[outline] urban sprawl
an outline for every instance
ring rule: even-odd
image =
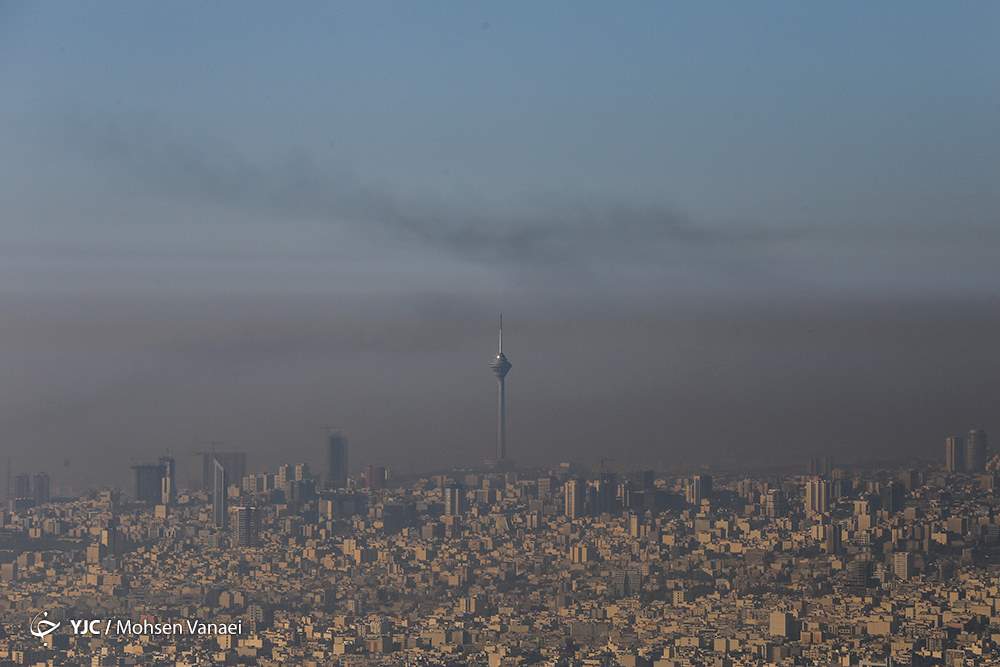
[[[347,438],[334,431],[325,442],[327,469],[317,476],[304,464],[281,466],[276,472],[248,473],[246,453],[202,452],[199,489],[178,489],[174,459],[133,467],[134,483],[128,494],[105,488],[77,498],[50,498],[47,475],[16,475],[0,522],[0,664],[27,665],[609,665],[662,667],[752,665],[1000,665],[1000,516],[997,492],[1000,458],[992,458],[983,431],[946,439],[942,461],[912,467],[838,466],[828,457],[814,458],[798,472],[668,474],[654,471],[612,472],[605,462],[588,471],[567,462],[548,470],[522,470],[503,460],[483,469],[401,478],[376,465],[349,476]],[[104,627],[154,628],[193,621],[240,629],[231,633],[101,632]],[[42,615],[58,628],[38,637],[30,625]],[[93,632],[74,632],[78,619],[102,619]]]

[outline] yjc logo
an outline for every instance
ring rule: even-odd
[[[100,635],[102,632],[102,621],[99,619],[95,619],[91,620],[71,620],[70,623],[72,625],[73,633],[79,635]],[[110,620],[107,625],[110,626]]]
[[[38,638],[43,639],[60,627],[61,623],[47,620],[48,615],[48,611],[43,611],[33,617],[30,622],[29,627],[30,633]]]

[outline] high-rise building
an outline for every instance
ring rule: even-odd
[[[777,518],[785,516],[787,512],[787,505],[784,493],[779,489],[769,489],[764,497],[764,514],[769,518]]]
[[[211,493],[214,488],[215,464],[216,460],[222,465],[226,472],[227,480],[242,480],[246,474],[247,466],[247,456],[245,452],[231,451],[229,452],[202,452],[202,489]]]
[[[922,482],[922,477],[919,470],[911,468],[902,471],[897,475],[897,479],[903,486],[907,492],[911,492],[921,486]]]
[[[218,460],[214,460],[213,465],[213,475],[212,498],[213,520],[214,525],[218,528],[225,528],[227,517],[227,471],[223,464]]]
[[[641,569],[635,566],[619,569],[615,569],[612,573],[608,588],[609,596],[615,599],[637,595],[641,593],[642,585],[642,576]]]
[[[489,364],[497,379],[498,387],[496,461],[503,462],[507,459],[507,433],[505,379],[510,370],[512,365],[504,354],[502,347],[502,315],[501,313],[498,340],[498,352],[496,358]]]
[[[868,587],[871,575],[871,561],[859,559],[854,559],[847,564],[846,581],[847,586],[857,589],[863,589]]]
[[[107,521],[106,525],[100,531],[99,545],[105,548],[105,552],[112,555],[117,554],[122,546],[120,538],[120,527],[118,519],[112,515]]]
[[[987,459],[988,444],[986,432],[982,430],[975,429],[969,431],[966,437],[965,444],[965,471],[973,473],[984,471]]]
[[[252,633],[257,633],[261,630],[270,626],[273,622],[274,613],[272,607],[254,603],[247,606],[244,618],[247,625]]]
[[[257,545],[261,526],[261,514],[259,509],[255,507],[234,507],[231,527],[232,533],[232,547],[252,547]]]
[[[892,561],[893,574],[900,579],[906,580],[910,578],[912,574],[912,558],[910,552],[898,552],[893,554]]]
[[[695,475],[688,481],[685,493],[687,502],[692,505],[699,506],[703,499],[711,497],[712,493],[712,476],[705,474]]]
[[[830,456],[819,456],[810,458],[809,474],[813,476],[820,476],[829,478],[833,469],[833,458]]]
[[[831,474],[831,491],[834,499],[838,499],[850,497],[854,494],[853,481],[846,471],[841,468],[835,468]]]
[[[962,436],[948,436],[945,441],[945,467],[948,472],[961,472],[965,470],[965,444]]]
[[[36,506],[48,503],[50,499],[50,479],[47,473],[42,472],[34,474],[32,482],[32,495]]]
[[[798,639],[798,626],[797,619],[790,613],[777,610],[771,612],[769,616],[769,635],[794,639]]]
[[[240,483],[241,489],[245,492],[255,494],[266,493],[274,488],[274,474],[266,473],[247,474]]]
[[[616,495],[616,478],[614,473],[606,472],[602,472],[599,479],[593,482],[594,496],[594,503],[591,509],[594,514],[612,513],[615,509]]]
[[[617,484],[616,498],[617,506],[622,509],[632,509],[637,500],[637,496],[635,496],[631,481],[627,480]]]
[[[275,478],[275,487],[279,489],[284,489],[287,483],[292,480],[294,474],[292,468],[289,464],[281,464],[278,468]]]
[[[818,477],[809,480],[806,484],[805,493],[805,510],[808,515],[823,514],[829,512],[830,506],[831,489],[829,481]]]
[[[901,511],[904,506],[906,495],[906,490],[904,485],[894,480],[891,480],[879,487],[879,501],[880,509],[890,513],[895,513]]]
[[[457,484],[447,485],[444,491],[445,516],[461,516],[464,511],[464,490]]]
[[[834,524],[820,524],[819,539],[821,548],[825,554],[838,554],[842,552],[842,531],[840,527]]]
[[[15,499],[26,499],[31,497],[31,482],[29,474],[19,474],[14,478],[13,497]]]
[[[656,475],[654,470],[641,470],[637,476],[638,478],[640,488],[645,491],[653,490],[655,487],[655,479]]]
[[[348,443],[346,437],[339,431],[330,431],[327,442],[327,467],[326,484],[328,488],[333,489],[346,488],[348,473]]]
[[[642,515],[633,511],[628,513],[628,524],[629,536],[635,538],[642,537],[644,530],[643,519]]]
[[[589,562],[591,555],[590,547],[586,543],[582,543],[573,546],[570,550],[570,557],[573,564],[585,563]]]
[[[387,476],[385,466],[378,466],[370,465],[366,467],[365,478],[366,487],[373,490],[385,488],[385,484]]]
[[[571,479],[566,481],[564,488],[564,512],[567,517],[572,520],[578,518],[583,514],[584,506],[584,496],[583,481],[576,479]]]
[[[140,464],[132,466],[134,474],[134,498],[138,501],[154,504],[160,503],[161,493],[161,468],[160,464]]]
[[[176,498],[176,461],[171,457],[160,457],[159,462],[161,469],[160,492],[160,503],[164,505],[171,505],[175,504]]]
[[[315,498],[316,492],[316,487],[315,480],[309,478],[304,479],[287,479],[282,490],[284,493],[286,502],[291,503],[300,503],[307,502]]]

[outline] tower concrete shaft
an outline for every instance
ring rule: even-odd
[[[506,407],[505,384],[505,378],[499,376],[498,381],[497,431],[497,451],[496,455],[498,461],[504,461],[507,455],[506,440]]]

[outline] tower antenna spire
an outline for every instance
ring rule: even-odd
[[[499,314],[499,324],[498,345],[498,354],[502,352],[502,310]]]

